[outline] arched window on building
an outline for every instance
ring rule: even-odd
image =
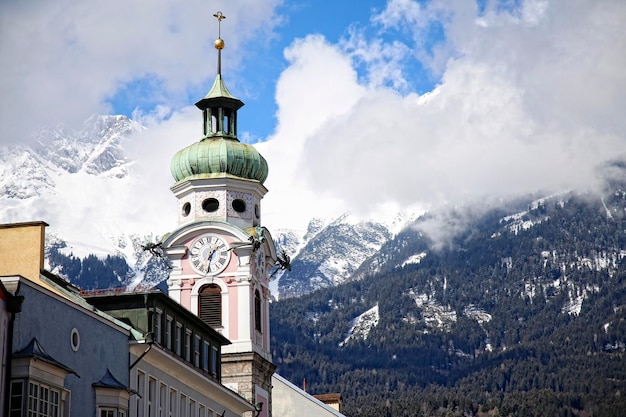
[[[198,315],[204,322],[214,328],[222,328],[222,313],[221,288],[216,284],[209,284],[201,288],[199,292]]]
[[[262,325],[261,314],[262,310],[261,305],[261,297],[258,289],[255,291],[254,306],[254,307],[255,329],[260,332],[262,332],[262,328],[261,323]]]

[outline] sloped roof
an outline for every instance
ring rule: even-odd
[[[108,368],[107,369],[104,376],[98,381],[92,384],[93,387],[98,388],[107,388],[124,390],[130,393],[134,393],[136,392],[125,385],[115,378],[112,374]]]
[[[341,393],[328,393],[324,394],[314,394],[313,396],[319,400],[327,404],[330,403],[336,403],[341,401],[342,397]]]
[[[302,403],[303,404],[308,404],[314,407],[318,407],[319,413],[316,415],[323,415],[339,417],[345,417],[345,415],[296,386],[275,372],[272,376],[274,389],[273,390],[273,401],[275,405],[281,400],[279,392],[280,391],[284,394],[297,396]],[[298,416],[302,415],[301,410],[293,409],[291,406],[286,410],[286,414],[279,416],[284,417]],[[278,415],[275,411],[273,415],[277,416]]]
[[[34,336],[26,347],[18,351],[13,354],[13,358],[31,358],[39,360],[48,363],[75,375],[79,376],[73,369],[65,365],[54,358],[48,354],[38,340]]]

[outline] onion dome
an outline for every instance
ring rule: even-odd
[[[268,175],[268,163],[253,146],[241,143],[237,137],[237,111],[244,105],[242,101],[231,95],[222,79],[221,72],[221,52],[224,47],[224,41],[219,37],[213,44],[218,51],[218,69],[216,78],[209,93],[195,104],[203,113],[203,139],[177,152],[172,159],[170,169],[176,182],[190,179],[232,176],[248,180],[255,180],[263,183]],[[219,14],[218,20],[224,19],[223,15]]]
[[[171,160],[171,173],[177,182],[187,179],[220,177],[226,174],[245,179],[254,180],[264,183],[268,175],[268,163],[253,146],[241,143],[237,140],[220,138],[216,139],[204,139],[177,152]]]

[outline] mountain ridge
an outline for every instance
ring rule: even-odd
[[[603,195],[575,192],[514,203],[510,209],[495,208],[480,215],[444,247],[420,232],[419,223],[436,214],[425,215],[382,248],[378,257],[387,260],[388,266],[357,281],[318,290],[300,298],[281,300],[271,305],[274,357],[280,373],[295,382],[304,378],[314,393],[342,388],[347,415],[375,416],[384,415],[462,416],[511,415],[587,415],[620,416],[626,404],[621,394],[626,386],[626,170],[621,185]],[[379,316],[364,327],[355,324],[376,305]],[[419,262],[403,265],[401,260],[426,252]]]
[[[100,189],[105,193],[112,193],[108,200],[124,199],[124,190],[132,190],[129,168],[133,163],[125,149],[126,142],[146,128],[124,116],[94,116],[85,121],[80,129],[70,129],[60,125],[42,129],[36,133],[32,144],[0,148],[0,200],[4,207],[0,217],[5,223],[43,218],[55,226],[54,231],[47,233],[50,237],[48,246],[58,251],[56,262],[76,263],[71,256],[82,261],[93,255],[105,262],[108,256],[124,258],[129,266],[128,276],[116,282],[109,277],[103,281],[113,285],[158,285],[159,276],[153,276],[145,282],[140,282],[148,265],[138,248],[159,238],[153,234],[139,234],[121,223],[119,216],[105,208],[96,223],[90,216],[89,204],[99,204],[88,200],[87,194]],[[306,293],[321,286],[334,285],[348,279],[352,272],[384,242],[392,236],[409,216],[400,214],[386,222],[372,222],[346,213],[334,219],[312,219],[306,231],[280,230],[273,232],[279,248],[285,250],[299,266],[300,271],[310,270],[305,278],[278,272],[271,285],[275,298]],[[75,231],[76,216],[85,216],[83,227],[90,230],[85,237],[68,236],[68,231]],[[70,280],[77,278],[63,272],[62,264],[51,264],[51,268]],[[82,285],[89,288],[96,284],[82,281]],[[372,237],[366,242],[358,235],[366,235]],[[332,235],[336,242],[325,244]]]

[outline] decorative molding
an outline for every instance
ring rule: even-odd
[[[226,206],[229,204],[226,197],[227,195],[225,190],[212,190],[208,191],[195,191],[195,203],[194,205],[197,209],[196,215],[193,217],[194,219],[217,218],[224,218],[226,215]],[[209,198],[214,198],[219,201],[219,206],[217,210],[213,212],[205,212],[202,208],[202,202]]]
[[[253,197],[251,193],[242,192],[236,191],[228,191],[227,194],[227,212],[229,217],[239,218],[248,220],[252,218],[254,210],[254,206],[255,202]],[[232,202],[237,199],[240,199],[244,201],[246,205],[246,208],[244,212],[240,213],[234,210],[232,206]]]

